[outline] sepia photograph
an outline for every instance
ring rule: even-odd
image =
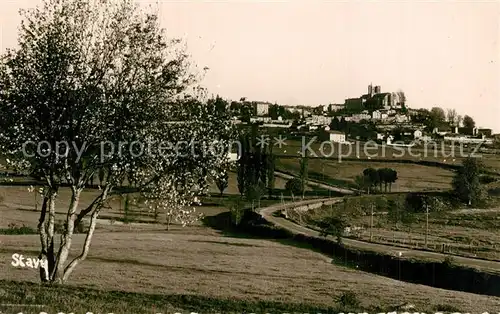
[[[0,314],[119,314],[304,313],[315,314],[374,313],[481,314],[500,313],[500,0],[211,0],[0,0]]]

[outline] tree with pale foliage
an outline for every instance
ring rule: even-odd
[[[41,280],[56,283],[66,282],[77,265],[85,259],[89,251],[99,213],[109,198],[119,193],[116,188],[126,178],[154,206],[176,210],[180,217],[189,216],[183,211],[191,206],[195,197],[207,188],[207,177],[215,175],[227,162],[227,154],[217,151],[218,147],[227,147],[234,131],[227,116],[218,112],[214,106],[206,102],[206,92],[195,84],[200,77],[190,62],[183,43],[176,39],[169,39],[159,24],[158,15],[154,8],[143,9],[130,0],[44,0],[39,7],[22,12],[23,19],[18,38],[18,48],[6,52],[0,59],[0,150],[8,159],[9,167],[44,180],[44,194],[38,227],[42,253],[48,260],[48,277]],[[56,247],[55,216],[59,190],[63,184],[70,186],[71,196],[62,233]],[[80,198],[90,178],[99,173],[103,175],[99,194],[88,207],[79,210]],[[80,253],[73,259],[68,260],[75,228],[84,218],[89,220],[89,227]]]
[[[150,190],[143,191],[142,195],[145,200],[144,202],[157,218],[160,213],[165,213],[165,218],[167,229],[168,230],[173,222],[179,223],[185,226],[198,220],[203,216],[199,213],[197,213],[193,203],[197,203],[196,194],[197,190],[183,191],[175,186],[175,178],[168,178],[168,174]]]
[[[455,109],[448,109],[447,112],[447,121],[451,124],[449,125],[458,126],[458,115]]]

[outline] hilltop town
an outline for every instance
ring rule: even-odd
[[[235,124],[257,123],[262,128],[271,128],[286,129],[292,134],[307,134],[311,135],[325,133],[329,134],[330,141],[338,142],[347,142],[351,140],[374,141],[390,145],[399,145],[410,146],[441,141],[468,144],[481,144],[485,147],[494,145],[495,139],[491,129],[478,127],[470,116],[461,116],[453,109],[445,111],[438,107],[434,107],[430,110],[411,108],[406,99],[405,93],[401,90],[394,92],[383,92],[380,86],[369,84],[366,93],[357,97],[345,99],[344,104],[336,104],[320,105],[315,107],[279,105],[261,101],[248,101],[245,97],[238,101],[231,101],[229,105]]]

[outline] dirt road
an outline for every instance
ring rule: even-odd
[[[345,245],[356,249],[372,251],[385,253],[394,256],[399,256],[403,259],[416,259],[442,262],[447,257],[452,255],[420,250],[414,250],[386,245],[366,242],[345,238],[341,239]],[[300,225],[281,217],[272,216],[274,212],[281,210],[292,204],[287,204],[281,204],[263,208],[260,212],[264,219],[278,226],[286,229],[296,234],[301,234],[319,237],[319,232]],[[499,262],[463,257],[457,256],[453,256],[454,263],[469,267],[475,268],[494,273],[500,273],[500,264]],[[334,199],[325,198],[325,199],[309,200],[298,202],[294,202],[295,206],[298,206],[333,200]]]

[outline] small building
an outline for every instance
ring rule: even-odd
[[[345,105],[343,104],[330,104],[328,107],[328,111],[331,112],[335,112],[341,110],[345,108]]]
[[[261,116],[268,115],[269,111],[269,103],[259,102],[254,102],[253,104],[254,110],[254,114],[257,116]]]
[[[332,118],[333,117],[329,117],[321,115],[311,115],[310,117],[306,118],[306,122],[307,122],[314,125],[327,125],[331,124]]]
[[[414,139],[418,139],[422,138],[423,134],[424,133],[420,130],[415,130],[413,133]]]
[[[478,130],[477,128],[476,135],[483,135],[487,137],[492,137],[492,129],[484,128],[479,128]]]
[[[464,135],[453,135],[449,136],[444,136],[444,141],[449,142],[459,143],[468,144],[482,144],[491,145],[493,144],[493,140],[483,135],[482,136],[477,138]]]
[[[389,135],[386,139],[386,141],[387,145],[391,145],[393,140],[394,140],[394,136],[393,135]]]
[[[346,142],[346,137],[345,133],[339,131],[335,131],[329,130],[331,131],[327,131],[329,135],[329,139],[331,142],[344,143]]]
[[[354,111],[358,111],[362,110],[364,101],[363,102],[362,98],[347,98],[349,99],[345,99],[345,103],[344,106],[347,110]]]
[[[454,135],[455,134],[471,136],[476,136],[477,129],[475,128],[460,127],[455,127]]]
[[[395,120],[398,124],[399,123],[409,122],[409,117],[405,115],[401,114],[396,114],[395,116]]]
[[[252,117],[251,119],[250,117],[250,122],[253,123],[263,122],[268,123],[272,121],[271,117],[255,117],[257,118]]]
[[[228,158],[230,162],[236,162],[239,158],[238,153],[229,152],[228,154]]]

